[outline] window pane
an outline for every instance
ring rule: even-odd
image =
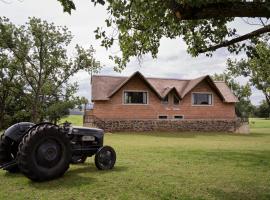
[[[193,96],[193,104],[196,105],[212,105],[212,95],[210,94],[198,93],[194,93]]]
[[[124,92],[124,103],[127,104],[147,104],[147,92]]]
[[[168,94],[162,101],[163,104],[168,104]]]
[[[159,116],[159,119],[167,119],[167,116]]]
[[[181,119],[185,118],[181,115],[179,116],[174,116],[175,119]]]
[[[175,94],[174,96],[174,104],[177,105],[179,104],[179,99]]]

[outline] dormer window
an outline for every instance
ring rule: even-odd
[[[177,95],[173,95],[173,101],[174,105],[179,105],[179,99]]]
[[[169,102],[169,100],[168,95],[162,100],[162,104],[168,104]]]

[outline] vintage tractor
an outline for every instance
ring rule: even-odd
[[[113,168],[116,160],[116,154],[113,148],[109,146],[103,146],[104,131],[100,129],[80,127],[74,127],[69,123],[65,123],[60,125],[56,125],[51,123],[45,123],[35,124],[28,122],[21,122],[8,128],[1,137],[0,144],[0,168],[12,172],[22,172],[25,176],[34,181],[44,181],[54,179],[60,177],[68,170],[70,163],[75,164],[84,162],[86,158],[95,155],[95,165],[100,170],[107,170]]]

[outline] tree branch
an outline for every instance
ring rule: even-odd
[[[228,41],[228,40],[221,43],[217,45],[211,46],[205,49],[200,50],[199,53],[203,53],[211,51],[214,51],[220,48],[229,46],[242,41],[253,38],[254,37],[258,36],[265,33],[270,32],[270,25],[268,25],[264,27],[256,30],[247,34],[243,35]]]
[[[253,17],[251,18],[259,17],[263,17],[270,18],[269,3],[263,2],[254,2],[256,1],[248,2],[238,1],[211,3],[207,3],[203,5],[199,6],[191,6],[187,4],[180,4],[173,0],[171,8],[175,15],[179,20],[188,20],[211,19],[220,19],[234,17]]]

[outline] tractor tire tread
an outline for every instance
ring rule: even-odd
[[[68,170],[69,166],[69,158],[65,161],[61,167],[58,167],[62,169],[60,170],[56,170],[53,175],[47,177],[43,174],[42,173],[38,173],[38,169],[34,167],[33,167],[32,163],[29,162],[29,158],[31,161],[30,155],[29,155],[33,147],[31,144],[32,142],[37,140],[38,137],[45,137],[49,134],[53,133],[57,137],[61,138],[65,137],[61,131],[58,130],[60,129],[56,126],[46,124],[42,124],[42,125],[36,127],[30,130],[28,134],[25,135],[21,143],[20,143],[18,152],[17,157],[19,167],[23,174],[31,180],[40,182],[60,177]],[[66,147],[69,154],[72,154],[68,151],[70,151],[69,146],[68,148]]]

